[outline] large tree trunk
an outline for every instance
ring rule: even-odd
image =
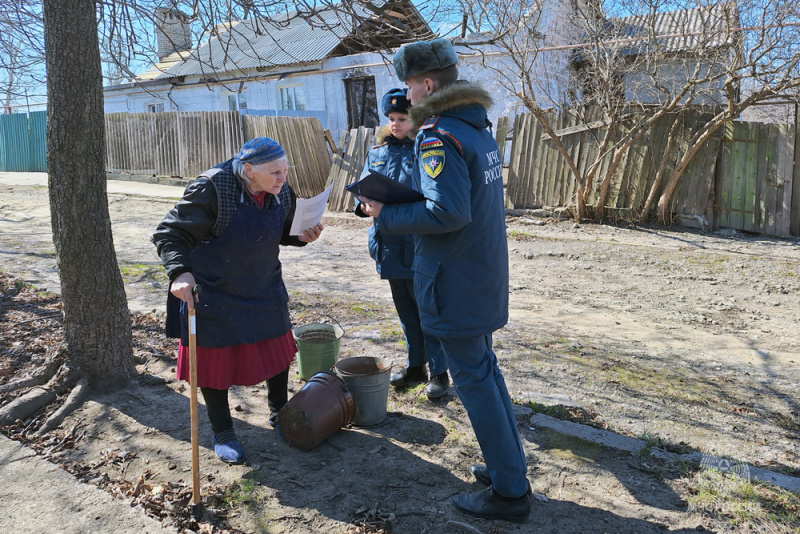
[[[104,117],[101,70],[95,4],[93,0],[43,0],[48,96],[47,137],[47,159],[53,235],[61,284],[64,318],[65,341],[69,359],[87,375],[91,386],[102,390],[128,383],[135,374],[132,351],[131,327],[126,297],[114,249],[106,194]]]

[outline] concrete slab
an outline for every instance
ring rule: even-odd
[[[119,534],[158,534],[175,533],[175,529],[164,528],[158,521],[146,515],[141,508],[131,507],[129,502],[115,499],[107,492],[92,485],[79,482],[71,474],[37,455],[32,449],[0,435],[0,496],[3,511],[0,515],[0,532],[74,533],[78,534],[108,532]]]
[[[642,454],[648,443],[640,439],[620,435],[611,431],[599,429],[568,421],[561,420],[542,414],[536,413],[530,419],[531,425],[537,428],[546,428],[560,433],[589,441],[604,446],[628,452],[632,455]],[[736,462],[736,469],[730,471],[738,475],[752,480],[757,479],[796,493],[800,493],[800,478],[790,476],[764,469],[742,462]],[[686,454],[678,454],[656,449],[652,449],[646,453],[656,457],[671,461],[682,460],[694,462],[701,465],[716,466],[730,464],[730,461],[718,457],[697,452]]]

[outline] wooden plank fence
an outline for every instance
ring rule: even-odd
[[[374,129],[361,127],[345,133],[331,160],[324,133],[317,119],[309,118],[243,116],[236,112],[172,112],[168,113],[110,114],[106,116],[108,172],[192,177],[236,154],[246,139],[265,135],[281,141],[290,160],[289,182],[300,197],[311,197],[333,184],[327,208],[332,211],[352,211],[353,199],[343,188],[359,178],[370,146],[374,143]],[[726,227],[784,237],[800,234],[800,165],[794,164],[800,145],[795,126],[736,123],[729,124],[703,146],[686,169],[671,202],[671,213],[705,218],[712,228]],[[611,181],[604,216],[633,220],[639,218],[658,174],[668,177],[687,147],[688,141],[706,117],[696,110],[664,116],[625,154]],[[514,121],[506,199],[515,208],[575,205],[576,183],[570,169],[532,114],[521,114]],[[578,117],[574,112],[560,114],[548,109],[545,113],[582,174],[595,161],[604,123],[599,116]],[[598,188],[612,158],[604,157],[586,201],[591,205],[596,203]],[[499,145],[506,136],[508,124],[500,119],[495,133]],[[675,134],[672,146],[667,142],[671,131]],[[656,190],[658,195],[665,184],[663,178]]]
[[[216,112],[177,112],[129,114],[125,113],[106,114],[106,159],[107,171],[111,173],[193,178],[213,166],[234,156],[245,141],[260,136],[267,136],[278,140],[286,150],[290,163],[288,181],[298,195],[306,198],[319,193],[324,189],[331,163],[322,128],[317,119],[305,117],[263,117],[241,114],[235,111]]]
[[[726,125],[722,139],[721,159],[717,183],[717,216],[716,225],[769,235],[787,237],[792,235],[791,225],[793,216],[797,220],[800,206],[792,206],[793,199],[795,167],[793,163],[795,146],[795,127],[791,125],[735,122]]]
[[[792,210],[792,214],[790,224],[790,234],[796,236],[800,236],[800,216],[798,216],[798,210],[800,210],[800,105],[796,105],[795,109],[794,156],[794,164],[792,176],[792,181],[793,185],[792,192],[792,200],[791,204]]]
[[[800,166],[793,163],[800,148],[794,125],[767,124],[734,122],[709,139],[690,162],[671,201],[671,213],[703,218],[710,228],[726,227],[782,237],[800,234]],[[660,171],[664,178],[668,177],[688,147],[688,141],[708,117],[699,111],[687,110],[681,113],[666,115],[657,121],[646,135],[629,148],[613,176],[604,211],[606,217],[636,220],[641,216],[648,195]],[[516,116],[510,158],[507,195],[509,204],[516,208],[575,205],[576,181],[569,168],[537,120],[530,114]],[[596,117],[581,117],[569,112],[559,114],[554,110],[545,110],[546,115],[582,174],[597,158],[598,144],[605,124]],[[611,160],[610,154],[602,160],[587,199],[589,206],[596,203],[599,186]],[[659,196],[666,180],[662,179],[655,189]],[[675,133],[675,140],[670,147],[668,140],[671,131]]]
[[[238,152],[244,142],[242,131],[242,117],[237,111],[227,112],[186,112],[140,113],[133,114],[123,113],[106,114],[106,165],[108,173],[139,174],[193,178],[214,165],[228,159]]]
[[[498,145],[500,161],[504,161],[508,131],[508,126],[509,120],[507,116],[502,116],[497,119],[497,123],[495,126],[495,139]]]
[[[576,200],[576,180],[570,168],[538,122],[531,114],[517,116],[509,173],[509,200],[517,208],[575,205]],[[678,130],[677,135],[682,142],[667,150],[668,135],[677,115],[668,115],[658,121],[653,128],[624,154],[613,176],[604,210],[607,217],[633,218],[642,210],[657,173],[666,157],[664,168],[666,174],[675,167],[682,147],[704,118],[698,113],[691,113]],[[605,123],[594,116],[582,117],[569,112],[559,114],[554,110],[544,112],[582,175],[596,160]],[[704,153],[699,155],[686,171],[673,203],[682,212],[705,214],[711,183],[704,174],[716,159]],[[611,163],[612,155],[608,154],[601,161],[586,200],[591,205],[596,203],[600,185]],[[716,139],[706,145],[711,154],[716,154]]]
[[[332,211],[352,211],[354,204],[354,196],[344,189],[347,185],[355,182],[360,178],[370,147],[374,145],[374,128],[359,127],[344,134],[330,170],[329,182],[333,184],[327,207]]]

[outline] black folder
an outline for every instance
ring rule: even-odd
[[[425,197],[421,193],[398,182],[378,172],[372,171],[360,180],[345,187],[345,189],[356,196],[361,196],[387,204],[392,204],[414,202],[425,200]]]

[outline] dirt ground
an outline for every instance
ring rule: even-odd
[[[729,232],[703,234],[695,231],[585,224],[524,215],[507,217],[511,274],[509,325],[495,334],[495,347],[512,396],[519,405],[518,419],[529,462],[529,478],[536,496],[531,523],[522,526],[474,520],[458,513],[450,502],[453,494],[477,489],[466,468],[481,457],[466,415],[453,390],[441,401],[428,402],[422,387],[390,392],[387,421],[373,428],[345,428],[308,453],[290,448],[268,425],[264,387],[232,389],[236,431],[248,454],[245,465],[227,466],[214,459],[207,420],[200,418],[201,470],[209,514],[199,526],[170,513],[170,504],[150,509],[178,528],[204,532],[222,528],[244,532],[572,532],[755,531],[751,524],[732,521],[729,510],[691,505],[698,494],[698,472],[678,464],[654,465],[653,461],[530,425],[531,409],[647,440],[655,449],[716,455],[800,477],[800,336],[800,243]],[[175,361],[171,344],[161,339],[160,324],[167,285],[148,235],[175,201],[111,194],[109,198],[116,247],[132,311],[138,312],[135,347],[142,378],[138,387],[108,395],[94,395],[48,439],[38,442],[39,450],[81,477],[130,498],[182,490],[190,480],[188,388],[174,379]],[[386,282],[379,280],[366,250],[366,221],[347,214],[328,214],[321,240],[304,248],[284,248],[281,254],[295,325],[334,317],[345,330],[340,356],[383,356],[400,368],[405,351]],[[42,290],[58,290],[45,187],[0,186],[0,270]],[[5,312],[0,317],[5,336],[0,345],[0,384],[26,373],[47,352],[58,319],[26,322]],[[36,313],[58,312],[58,301],[52,299]],[[776,522],[764,532],[797,531]],[[295,375],[289,387],[298,392],[304,385]]]

